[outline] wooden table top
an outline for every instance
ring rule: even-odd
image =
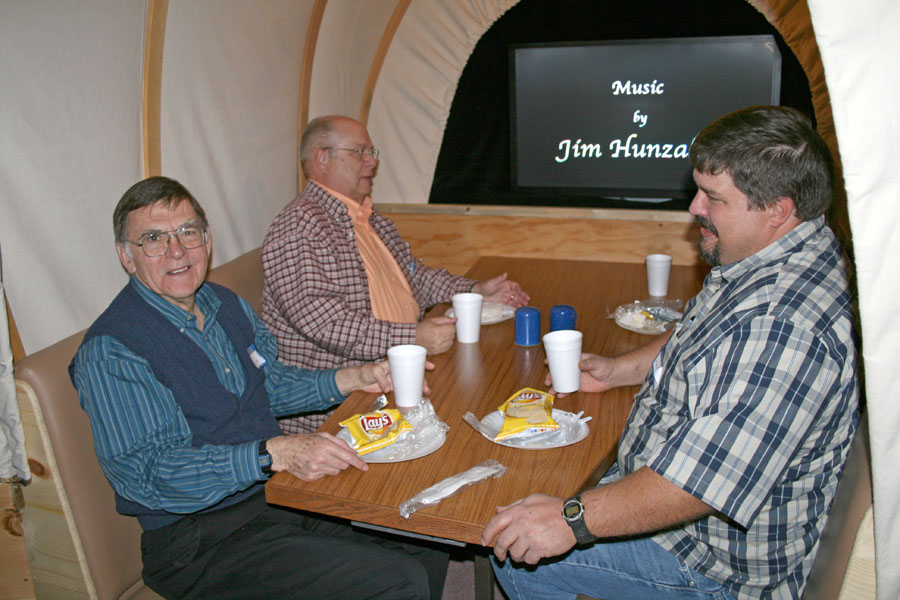
[[[307,483],[285,472],[275,474],[266,486],[267,502],[390,528],[479,545],[483,527],[495,513],[495,508],[535,492],[566,498],[580,490],[597,470],[605,471],[614,461],[617,442],[638,387],[621,388],[600,394],[578,392],[555,402],[555,408],[591,416],[589,436],[575,445],[545,450],[521,450],[489,442],[461,419],[468,410],[481,419],[516,391],[527,386],[545,391],[546,364],[542,346],[525,348],[514,345],[514,319],[482,327],[479,343],[454,345],[448,352],[430,358],[437,368],[426,376],[432,391],[429,397],[439,417],[450,426],[445,443],[438,451],[416,460],[386,464],[371,464],[366,473],[350,468],[338,475]],[[482,256],[466,275],[475,279],[486,279],[505,271],[531,295],[530,305],[541,309],[541,334],[548,332],[550,306],[570,303],[577,311],[576,328],[584,333],[583,350],[612,357],[644,345],[652,338],[622,329],[608,316],[618,305],[647,297],[645,265]],[[466,470],[491,458],[508,468],[506,475],[474,485],[434,506],[418,510],[407,521],[400,517],[399,506],[418,492],[450,476]],[[698,292],[708,267],[672,267],[668,297],[685,300]],[[341,420],[366,410],[376,395],[356,392],[347,399],[320,429],[336,435]],[[442,315],[449,305],[440,305],[436,309]]]

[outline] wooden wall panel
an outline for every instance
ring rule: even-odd
[[[144,177],[161,175],[161,105],[162,67],[168,0],[149,0],[146,26],[142,86],[142,136]]]
[[[29,600],[35,598],[34,590],[31,580],[31,573],[24,541],[24,533],[22,527],[22,508],[21,491],[12,484],[0,483],[0,597],[12,600]]]
[[[659,212],[642,219],[591,218],[592,211],[586,209],[581,215],[577,209],[553,211],[567,216],[541,216],[533,215],[441,213],[439,208],[427,212],[423,206],[399,205],[378,205],[378,210],[395,222],[401,235],[411,246],[414,254],[429,266],[440,266],[461,275],[482,255],[598,260],[639,263],[650,253],[672,254],[674,265],[702,265],[696,250],[698,231],[693,221],[684,219],[682,213],[672,220],[658,218]]]
[[[98,596],[86,572],[88,568],[80,540],[71,525],[71,509],[61,481],[58,467],[38,400],[32,387],[24,381],[16,380],[18,402],[25,434],[26,450],[33,476],[31,482],[24,491],[26,506],[23,513],[23,526],[35,597],[71,600],[87,600]],[[89,446],[85,451],[93,452]]]

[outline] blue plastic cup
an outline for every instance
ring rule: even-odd
[[[540,312],[537,308],[525,306],[517,309],[515,313],[515,344],[521,346],[534,346],[541,343],[540,322]]]
[[[556,305],[551,308],[550,315],[550,331],[565,330],[574,330],[576,322],[576,311],[571,305]]]

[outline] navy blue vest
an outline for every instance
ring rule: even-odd
[[[271,411],[263,372],[253,364],[247,350],[254,342],[253,329],[235,294],[226,288],[207,282],[222,302],[217,318],[238,354],[243,368],[245,383],[243,394],[239,397],[229,392],[219,380],[211,362],[202,349],[183,335],[168,319],[148,304],[131,285],[126,286],[85,334],[84,343],[96,336],[111,336],[148,362],[156,378],[172,392],[186,419],[192,434],[192,447],[199,447],[205,444],[230,445],[277,436],[282,434]],[[130,501],[116,493],[116,508],[121,514],[137,516],[144,530],[155,529],[175,521],[184,515],[149,508]],[[214,510],[234,504],[259,491],[262,481],[247,489],[227,497],[206,510]],[[69,370],[72,376],[73,369],[70,363]]]

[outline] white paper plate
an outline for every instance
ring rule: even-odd
[[[499,441],[493,439],[500,430],[504,420],[503,413],[499,410],[494,411],[485,416],[481,421],[483,435],[495,443],[509,447],[522,449],[537,450],[556,448],[574,444],[584,439],[589,431],[587,423],[581,421],[575,414],[557,409],[552,409],[551,417],[561,426],[559,430],[525,438],[509,438]]]
[[[390,463],[407,461],[423,457],[432,453],[439,449],[445,443],[446,437],[446,433],[441,433],[430,438],[421,446],[413,452],[404,454],[402,457],[393,458],[389,455],[396,453],[398,444],[403,444],[403,440],[396,442],[390,446],[362,455],[361,458],[368,463]],[[336,436],[352,446],[352,437],[345,427],[341,429]]]
[[[615,321],[617,325],[623,328],[640,334],[651,335],[659,335],[665,332],[672,327],[673,323],[667,323],[663,321],[650,321],[650,325],[643,327],[637,327],[629,323],[623,317],[616,317]]]
[[[511,306],[500,303],[492,303],[488,302],[482,304],[482,325],[488,325],[498,323],[513,318],[515,314],[515,308]],[[445,315],[451,318],[455,318],[455,313],[452,307],[446,311]]]

